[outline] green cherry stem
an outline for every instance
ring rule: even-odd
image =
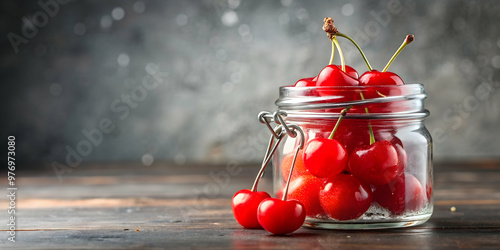
[[[372,127],[370,121],[368,121],[369,130],[370,140],[370,144],[371,146],[374,142],[375,144],[375,139]],[[360,92],[361,99],[364,100],[365,100],[364,96],[362,92]],[[365,106],[365,111],[368,115],[369,113],[367,106],[366,108]]]
[[[332,49],[331,56],[330,60],[329,65],[332,65],[333,63],[334,58],[335,54],[335,43],[333,42],[333,38],[332,40]]]
[[[414,41],[415,38],[414,35],[410,34],[408,35],[407,35],[405,39],[399,48],[391,58],[387,64],[381,72],[386,72],[389,67],[395,59],[403,49],[405,47],[413,41]]]
[[[342,70],[344,72],[346,72],[345,62],[343,53],[337,40],[335,36],[332,39],[332,41],[335,45],[338,50],[339,50],[340,58],[341,58]]]
[[[328,139],[333,139],[335,133],[339,126],[341,121],[343,118],[347,113],[353,106],[351,105],[347,107],[340,112],[340,115]]]
[[[373,69],[368,60],[365,54],[360,47],[352,38],[345,34],[339,32],[338,31],[337,36],[343,37],[347,39],[353,43],[356,48],[357,48],[361,55],[365,63],[368,68],[369,71],[373,70]]]

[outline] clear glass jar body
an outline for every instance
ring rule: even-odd
[[[304,131],[305,147],[300,151],[292,174],[288,195],[288,199],[297,199],[305,205],[307,216],[305,226],[314,228],[337,229],[371,229],[404,227],[422,224],[430,218],[433,210],[432,185],[432,139],[424,124],[424,119],[429,113],[424,109],[423,100],[427,97],[421,84],[409,84],[402,86],[359,87],[331,87],[327,88],[305,87],[300,88],[284,87],[280,88],[280,97],[276,102],[278,109],[287,113],[285,120],[286,124],[296,124]],[[320,138],[328,138],[336,124],[341,110],[350,105],[354,105],[341,121],[333,137],[346,151],[346,165],[341,167],[342,171],[338,173],[339,166],[325,164],[318,167],[332,169],[332,174],[326,177],[312,174],[311,168],[319,168],[304,159],[315,151],[307,146]],[[296,138],[287,137],[275,154],[274,169],[274,186],[277,197],[281,196],[290,172],[291,160],[300,140]],[[380,182],[372,173],[377,164],[391,164],[395,166],[381,173],[383,177]],[[373,150],[374,144],[389,145],[381,151]],[[373,133],[375,142],[370,141],[370,128]],[[366,153],[360,161],[359,156]]]

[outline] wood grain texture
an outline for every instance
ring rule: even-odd
[[[240,165],[237,173],[227,174],[226,165],[186,165],[181,167],[168,164],[157,164],[147,168],[129,164],[125,167],[114,164],[99,164],[84,166],[67,175],[61,183],[49,172],[18,172],[18,227],[16,243],[8,242],[5,225],[2,229],[6,238],[0,241],[0,249],[182,249],[186,248],[213,249],[227,248],[246,249],[295,249],[312,248],[317,249],[346,248],[435,249],[466,248],[498,249],[500,245],[500,166],[497,162],[454,162],[435,164],[435,207],[433,216],[427,223],[416,227],[400,229],[364,231],[345,231],[317,230],[302,228],[291,236],[274,236],[261,230],[247,230],[240,227],[233,218],[230,206],[230,199],[237,190],[250,187],[258,165]],[[1,214],[7,219],[7,201],[4,195],[0,201]],[[268,173],[261,183],[261,189],[271,191],[270,177]],[[455,212],[449,211],[452,206],[456,208]],[[0,182],[5,188],[6,182]]]

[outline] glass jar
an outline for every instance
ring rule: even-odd
[[[299,87],[285,86],[280,88],[280,95],[276,103],[279,112],[286,113],[285,123],[298,125],[304,132],[305,145],[298,153],[288,192],[288,199],[297,199],[305,205],[307,215],[304,226],[313,228],[336,229],[372,229],[406,227],[422,224],[430,218],[433,210],[432,185],[432,139],[424,124],[424,119],[430,114],[423,106],[423,100],[427,97],[422,84],[408,84],[400,86],[385,86],[307,87]],[[320,154],[310,141],[329,138],[342,110],[351,105],[352,106],[340,123],[332,137],[345,149],[345,168],[342,164],[339,174],[335,164],[314,165],[311,157]],[[291,160],[300,142],[297,138],[287,137],[285,142],[281,144],[274,156],[274,190],[278,198],[281,196],[290,171]],[[328,176],[312,174],[311,168],[328,168]],[[322,155],[329,154],[323,150]]]

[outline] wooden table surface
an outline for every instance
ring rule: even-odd
[[[233,218],[230,205],[231,196],[240,189],[249,188],[258,169],[257,165],[224,164],[218,165],[204,165],[200,164],[180,165],[157,163],[149,167],[128,163],[113,163],[81,165],[71,173],[66,173],[61,183],[50,169],[45,172],[17,171],[17,227],[15,243],[7,241],[8,228],[4,223],[0,249],[180,249],[189,248],[212,249],[227,248],[246,249],[269,248],[275,249],[304,248],[380,248],[403,249],[480,248],[500,249],[500,161],[476,161],[455,163],[435,163],[434,177],[435,203],[434,213],[431,219],[423,225],[409,228],[385,230],[355,231],[318,230],[303,228],[288,236],[274,236],[264,231],[243,229]],[[9,220],[7,195],[2,195],[0,202],[0,216],[3,222]],[[270,190],[271,185],[269,172],[261,183],[261,189]],[[7,188],[7,178],[1,178],[0,186]],[[450,207],[455,207],[457,211],[451,212]]]

